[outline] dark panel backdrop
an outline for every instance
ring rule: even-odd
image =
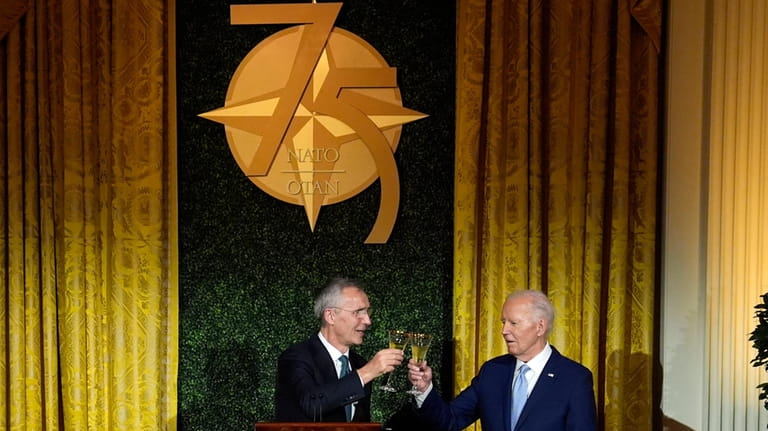
[[[404,106],[428,114],[428,118],[405,125],[395,157],[400,175],[401,200],[398,218],[388,243],[381,245],[363,244],[376,218],[380,196],[378,180],[355,198],[322,208],[313,234],[303,208],[274,199],[251,183],[239,169],[227,146],[223,126],[197,116],[223,105],[229,81],[240,62],[257,43],[285,27],[273,25],[229,25],[229,1],[177,0],[177,39],[180,273],[181,308],[180,313],[179,424],[186,430],[250,430],[254,422],[274,420],[274,390],[276,357],[282,349],[315,333],[318,327],[311,310],[313,295],[331,276],[342,275],[359,279],[366,286],[374,310],[373,325],[358,350],[367,357],[386,345],[386,328],[433,332],[438,340],[428,355],[442,387],[450,387],[451,333],[453,159],[455,43],[455,1],[446,0],[357,0],[344,2],[336,26],[357,34],[379,51],[391,67],[396,67]],[[373,399],[373,421],[387,422],[407,401],[405,367],[400,368],[393,379],[401,391],[391,395],[375,389]]]

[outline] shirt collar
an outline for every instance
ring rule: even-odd
[[[526,363],[537,375],[541,374],[544,368],[552,353],[552,349],[548,341],[545,345],[544,349],[527,362]],[[517,371],[524,362],[518,359],[516,362],[516,366],[515,370]]]
[[[342,356],[348,356],[348,351],[347,353],[343,353],[336,348],[328,342],[321,332],[319,332],[318,335],[321,342],[326,349],[333,360],[336,361]]]

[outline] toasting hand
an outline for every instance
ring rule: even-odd
[[[426,360],[418,363],[413,360],[415,359],[410,359],[408,363],[408,370],[409,368],[408,376],[409,380],[416,390],[423,392],[427,390],[432,381],[432,369],[428,366]]]

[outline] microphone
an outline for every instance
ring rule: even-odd
[[[319,422],[323,422],[322,414],[323,412],[323,404],[322,399],[324,396],[323,392],[322,394],[321,392],[319,395],[318,393],[319,405]]]
[[[317,417],[317,406],[315,400],[316,402],[316,394],[312,393],[310,397],[311,398],[312,414],[312,420],[313,422],[317,422],[316,415]]]

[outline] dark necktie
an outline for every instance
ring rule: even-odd
[[[530,369],[527,364],[523,364],[520,368],[517,377],[514,382],[512,392],[513,392],[512,399],[511,422],[511,430],[514,430],[519,417],[527,399],[527,380],[525,377],[526,372]]]
[[[349,364],[349,360],[346,356],[342,355],[339,359],[341,363],[340,379],[349,374],[350,370]],[[345,407],[346,418],[347,422],[350,422],[352,418],[352,404],[346,404]]]

